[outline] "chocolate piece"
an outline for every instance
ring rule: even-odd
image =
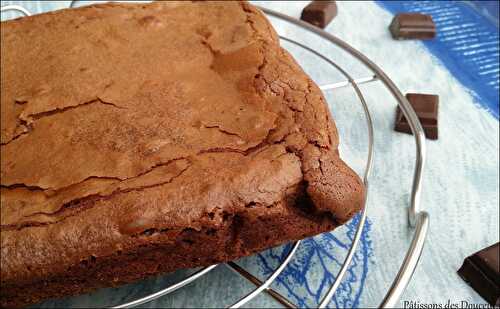
[[[458,273],[466,283],[472,287],[476,292],[492,306],[500,305],[500,262],[499,258],[500,254],[499,242],[466,258]]]
[[[325,28],[337,14],[337,7],[335,1],[313,1],[303,9],[301,16],[302,20],[321,28]]]
[[[393,19],[389,28],[393,38],[396,39],[423,39],[421,40],[429,39],[433,39],[436,35],[436,28],[431,16],[429,15],[418,13],[398,13]]]
[[[418,116],[425,133],[426,137],[433,140],[438,139],[438,116],[439,96],[427,94],[407,93],[406,97]],[[400,132],[412,134],[411,128],[400,107],[398,106],[396,118],[395,130]]]

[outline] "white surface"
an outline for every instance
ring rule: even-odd
[[[393,16],[372,2],[338,2],[339,14],[327,29],[359,50],[380,66],[393,80],[403,93],[416,92],[438,94],[440,98],[440,140],[427,142],[428,158],[424,179],[422,207],[430,213],[430,232],[421,262],[403,298],[421,303],[440,303],[465,301],[479,303],[485,302],[457,276],[456,272],[465,257],[482,248],[498,241],[499,219],[499,122],[475,105],[471,96],[445,68],[417,41],[393,41],[386,29]],[[413,172],[414,144],[412,136],[393,132],[396,100],[378,83],[360,86],[370,106],[376,130],[375,158],[370,191],[368,216],[373,221],[372,238],[375,249],[375,265],[371,266],[361,303],[364,307],[378,305],[395,275],[410,241],[412,231],[406,228],[406,207]],[[351,110],[358,104],[350,87],[326,94],[342,138],[342,153],[358,171],[364,162],[363,150],[366,146],[363,128],[358,126],[362,119],[361,109]],[[367,71],[349,60],[313,35],[302,35],[298,38],[297,31],[282,22],[275,25],[278,33],[297,38],[323,51],[335,61],[341,63],[356,77],[368,76]],[[314,65],[310,57],[298,55],[298,60],[318,83],[337,82],[341,76],[326,72],[323,65]],[[271,2],[254,1],[258,4],[297,17],[306,2]],[[40,6],[35,3],[25,5],[32,13],[67,6],[67,1]],[[219,288],[219,294],[225,285],[224,281]],[[251,304],[268,304],[264,301]]]

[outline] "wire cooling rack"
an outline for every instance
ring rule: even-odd
[[[390,308],[395,307],[411,278],[416,268],[424,246],[429,223],[429,214],[420,208],[421,182],[425,159],[425,135],[417,116],[409,103],[392,81],[378,66],[361,53],[340,39],[316,27],[297,19],[263,7],[259,8],[267,15],[302,28],[316,35],[341,49],[362,63],[372,74],[366,77],[354,78],[344,68],[316,50],[300,42],[285,36],[279,38],[298,47],[325,61],[343,76],[345,80],[320,86],[323,92],[343,87],[352,87],[363,108],[368,130],[368,151],[363,176],[363,180],[366,190],[365,202],[369,191],[369,180],[373,156],[374,132],[370,111],[362,92],[358,86],[365,83],[380,81],[389,91],[396,100],[409,123],[415,139],[416,151],[416,158],[410,202],[408,210],[408,222],[409,228],[414,230],[413,238],[405,257],[393,282],[379,306],[383,308]],[[246,269],[234,262],[230,262],[219,265],[224,265],[255,285],[255,289],[232,304],[229,308],[239,308],[261,293],[265,292],[287,308],[297,308],[295,304],[270,286],[289,264],[300,245],[301,241],[295,241],[283,261],[263,282]],[[365,225],[368,205],[364,205],[353,240],[346,256],[333,282],[319,303],[319,308],[325,308],[330,303],[342,281],[353,258]],[[179,281],[154,293],[132,301],[115,306],[112,308],[127,308],[141,305],[171,293],[189,284],[213,270],[217,265],[212,265],[201,269]],[[1,6],[1,12],[10,11],[17,11],[26,16],[31,15],[29,11],[22,6],[14,5]],[[72,8],[78,1],[73,0],[70,4]]]

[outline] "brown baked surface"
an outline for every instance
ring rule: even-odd
[[[337,132],[321,92],[286,51],[280,48],[276,33],[260,11],[246,3],[159,2],[151,4],[104,4],[53,12],[1,23],[1,306],[20,306],[50,298],[80,293],[104,286],[116,285],[176,269],[211,264],[251,254],[268,247],[333,229],[347,220],[363,206],[364,190],[359,177],[339,159]]]

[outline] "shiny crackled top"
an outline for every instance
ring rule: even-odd
[[[329,213],[341,224],[363,206],[363,191],[360,179],[338,158],[336,130],[320,91],[279,44],[276,34],[261,12],[245,2],[182,2],[140,4],[105,4],[53,12],[1,23],[1,220],[2,280],[30,278],[64,267],[87,256],[137,245],[137,240],[128,237],[152,229],[172,231],[218,224],[223,213],[235,214],[245,211],[246,205],[262,206],[262,214],[273,210],[272,205],[286,202],[288,197],[306,192],[314,205],[313,211]]]

